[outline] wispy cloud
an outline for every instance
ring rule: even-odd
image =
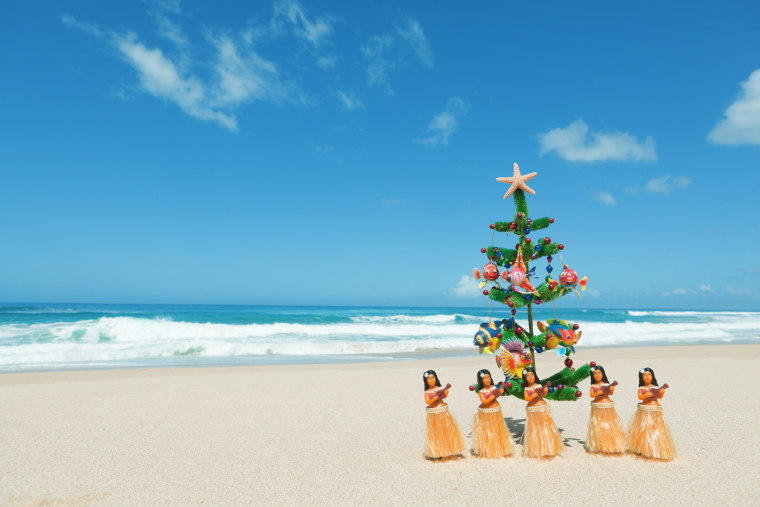
[[[345,109],[350,110],[354,110],[363,107],[363,103],[357,98],[355,92],[346,92],[342,90],[338,90],[337,94],[340,101]]]
[[[276,103],[290,102],[304,105],[308,101],[295,84],[283,78],[276,64],[261,56],[254,48],[255,42],[267,32],[265,28],[249,29],[238,34],[221,29],[218,34],[209,28],[205,29],[205,41],[213,51],[196,51],[176,18],[183,13],[179,2],[166,0],[152,3],[148,10],[156,22],[158,34],[176,45],[176,51],[170,53],[159,47],[146,45],[136,33],[129,31],[121,32],[104,29],[93,23],[80,21],[66,13],[62,19],[64,24],[78,29],[101,40],[112,48],[118,56],[134,69],[141,90],[157,98],[173,103],[189,116],[214,123],[234,132],[238,129],[236,112],[242,105],[254,101],[264,101]],[[274,17],[286,16],[295,27],[295,34],[312,44],[319,45],[330,32],[328,23],[320,19],[310,21],[298,3],[294,0],[276,3]],[[198,60],[196,54],[212,54],[211,58]]]
[[[592,133],[589,139],[589,127],[581,118],[566,127],[554,129],[544,134],[539,134],[540,152],[544,154],[550,152],[554,152],[560,157],[568,161],[591,162],[610,160],[619,161],[648,162],[656,161],[655,143],[651,136],[640,142],[636,137],[624,132],[602,133]]]
[[[383,207],[388,207],[386,208],[395,207],[399,207],[405,205],[405,203],[403,200],[396,198],[387,198],[382,200],[382,203]]]
[[[655,193],[668,194],[675,190],[684,189],[691,185],[692,179],[688,177],[677,177],[673,178],[669,175],[650,179],[647,183],[642,186],[630,186],[626,188],[626,191],[632,194],[651,193]]]
[[[442,112],[434,116],[428,125],[427,130],[431,135],[428,137],[420,139],[413,139],[416,143],[434,147],[439,144],[448,145],[449,138],[457,129],[459,121],[469,110],[469,104],[463,100],[453,96],[447,103]]]
[[[286,21],[291,24],[296,36],[316,47],[320,47],[333,31],[332,22],[328,17],[313,17],[310,19],[304,7],[296,0],[279,0],[274,3],[274,13],[270,25],[274,32],[280,32]]]
[[[470,275],[464,275],[459,280],[456,286],[445,292],[450,295],[466,298],[473,298],[479,295],[482,295],[482,292],[478,285],[478,282]]]
[[[600,202],[609,206],[615,206],[616,202],[615,198],[608,192],[598,191],[594,196],[595,199]]]
[[[327,145],[315,145],[315,151],[322,154],[331,152],[334,149],[333,146]]]
[[[367,81],[369,86],[378,86],[384,89],[389,95],[394,93],[389,81],[389,76],[404,60],[405,55],[410,51],[429,69],[433,66],[433,54],[431,46],[418,22],[410,17],[405,17],[397,23],[394,32],[381,35],[373,35],[360,49],[367,66]]]
[[[406,17],[397,24],[397,32],[403,41],[410,46],[423,64],[429,68],[433,68],[433,56],[432,49],[419,23],[410,17]]]
[[[748,80],[741,83],[742,90],[736,100],[726,109],[723,117],[707,136],[708,140],[714,143],[727,145],[760,144],[760,68],[751,73]]]
[[[663,296],[691,296],[696,295],[703,296],[708,294],[714,292],[710,284],[702,284],[695,288],[674,288],[670,290],[664,291],[662,293]]]

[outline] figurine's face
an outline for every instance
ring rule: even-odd
[[[642,375],[643,382],[646,384],[651,384],[652,380],[652,373],[648,371],[644,371],[644,372]]]
[[[599,370],[594,370],[593,373],[594,382],[601,382],[603,377],[602,374],[603,373]]]
[[[535,381],[535,376],[533,372],[525,372],[525,380],[529,385],[534,383]]]
[[[435,387],[436,383],[436,376],[432,374],[431,374],[426,377],[426,381],[429,388]]]
[[[482,381],[484,386],[486,387],[490,387],[492,384],[492,380],[490,374],[486,374],[482,376]]]

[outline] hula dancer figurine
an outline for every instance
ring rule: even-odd
[[[590,391],[590,396],[592,397],[590,418],[586,440],[584,447],[589,453],[602,453],[609,454],[624,453],[626,444],[625,438],[620,419],[615,410],[614,405],[609,396],[613,394],[617,381],[609,383],[604,368],[598,365],[591,368],[592,379]]]
[[[435,371],[429,370],[423,374],[423,378],[427,408],[425,457],[430,458],[444,458],[462,454],[466,447],[464,440],[454,419],[450,413],[444,400],[448,395],[451,384],[442,387]]]
[[[498,458],[511,456],[514,451],[514,444],[505,423],[498,399],[504,391],[503,385],[494,386],[489,370],[483,369],[477,372],[478,394],[481,402],[477,413],[474,417],[472,435],[472,453],[480,457],[491,458]]]
[[[563,444],[552,418],[549,405],[543,398],[548,391],[548,385],[542,387],[533,367],[528,367],[523,370],[523,386],[524,398],[528,403],[526,408],[527,418],[522,441],[523,445],[523,454],[528,457],[545,458],[550,458],[558,455],[561,451]]]
[[[652,368],[644,368],[639,371],[639,382],[638,397],[641,401],[628,429],[627,442],[627,450],[643,457],[669,461],[675,458],[676,452],[674,443],[669,430],[664,421],[661,404],[657,401],[663,397],[665,389],[669,387],[667,383],[659,387]]]

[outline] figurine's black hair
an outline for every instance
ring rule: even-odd
[[[478,388],[479,390],[484,388],[485,387],[482,380],[482,377],[487,374],[492,377],[491,378],[491,386],[495,385],[493,381],[493,377],[491,375],[489,370],[487,369],[482,369],[477,372],[477,378]]]
[[[534,383],[537,384],[542,384],[541,381],[536,373],[534,368],[532,367],[527,367],[523,370],[522,375],[522,386],[523,388],[528,387],[525,377],[527,372],[532,372],[534,375]]]
[[[609,384],[609,382],[604,369],[602,366],[598,365],[595,366],[590,369],[592,373],[591,378],[591,384],[594,384],[594,381],[593,372],[597,370],[601,371],[602,375],[602,382],[606,384]]]
[[[643,372],[646,371],[650,372],[652,376],[652,385],[656,386],[660,386],[659,385],[656,379],[654,372],[651,368],[647,367],[645,367],[640,370],[638,374],[639,378],[639,387],[643,387],[645,384],[643,380]]]
[[[426,392],[429,388],[427,382],[427,378],[430,374],[431,375],[435,376],[435,381],[436,379],[435,386],[437,387],[441,387],[441,385],[437,375],[435,371],[433,370],[429,370],[423,373],[423,381],[424,389]]]

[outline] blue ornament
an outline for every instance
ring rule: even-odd
[[[537,353],[541,353],[543,352],[543,348],[539,347],[536,347],[535,350]]]
[[[549,273],[551,273],[553,271],[553,267],[549,265],[549,266],[546,267],[546,271]]]
[[[535,251],[538,252],[542,251],[541,250],[541,245],[537,244],[535,247]]]
[[[551,385],[548,389],[548,393],[550,394],[554,392],[555,388],[552,386]]]
[[[529,234],[531,231],[530,227],[529,227],[525,229],[525,234]]]
[[[498,258],[502,258],[503,256],[502,252],[500,251],[498,251],[497,256]]]

